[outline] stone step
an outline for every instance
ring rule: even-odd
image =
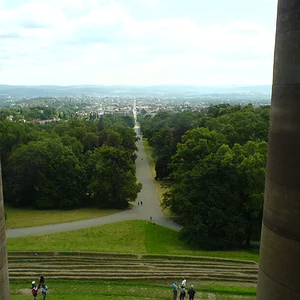
[[[245,265],[257,265],[257,263],[252,261],[240,260],[229,259],[223,258],[219,258],[187,256],[184,257],[180,256],[172,256],[150,255],[144,255],[112,253],[85,252],[40,252],[36,253],[32,252],[9,252],[8,255],[10,257],[18,257],[22,256],[27,257],[62,257],[66,258],[71,257],[74,259],[84,257],[92,259],[119,259],[124,260],[126,257],[126,260],[133,260],[140,259],[138,260],[157,261],[174,261],[178,262],[181,261],[187,264],[190,262],[194,263],[204,261],[212,263],[214,262],[227,265],[232,264],[236,265],[240,264]]]
[[[19,263],[20,261],[24,262],[33,263],[39,262],[43,263],[45,262],[52,263],[56,263],[73,264],[80,261],[80,264],[91,264],[114,265],[116,264],[129,266],[139,264],[141,265],[146,264],[163,267],[164,266],[176,268],[182,268],[182,264],[178,262],[161,261],[155,260],[156,261],[148,260],[133,260],[115,259],[108,260],[96,259],[92,259],[88,257],[77,257],[75,258],[69,257],[14,257],[9,256],[8,259],[10,263]],[[228,264],[206,263],[200,263],[196,261],[187,263],[183,261],[183,265],[186,267],[191,267],[196,266],[208,268],[221,268],[250,269],[258,269],[258,265],[256,264],[251,265],[247,264],[244,265],[240,264],[236,264],[236,265],[232,263]]]
[[[47,278],[58,279],[66,279],[101,280],[135,280],[139,279],[148,280],[154,280],[160,278],[165,278],[170,280],[177,279],[179,274],[182,277],[204,280],[220,280],[225,281],[256,282],[257,278],[258,268],[256,263],[246,263],[238,261],[235,265],[234,260],[229,260],[227,265],[223,259],[212,260],[198,259],[185,261],[183,260],[171,260],[159,257],[149,258],[149,255],[143,257],[140,255],[126,255],[114,254],[105,255],[96,253],[81,255],[69,253],[56,253],[48,252],[36,255],[33,253],[15,253],[9,253],[8,259],[9,263],[9,272],[11,280],[27,280],[38,277],[40,273],[47,274]]]

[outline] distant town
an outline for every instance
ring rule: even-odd
[[[86,118],[96,118],[105,114],[113,114],[132,115],[134,106],[138,114],[147,115],[145,114],[154,115],[160,110],[177,112],[186,111],[199,111],[204,108],[214,104],[246,105],[250,103],[255,107],[270,105],[270,86],[228,87],[208,87],[186,86],[93,86],[16,86],[0,85],[0,109],[11,109],[20,112],[19,120],[22,119],[21,111],[27,108],[39,107],[41,113],[43,116],[43,110],[48,108],[57,111],[56,115],[49,120],[46,116],[36,118],[36,121],[41,123],[77,117]],[[18,117],[10,114],[7,118],[12,119]]]

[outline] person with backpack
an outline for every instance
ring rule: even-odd
[[[37,298],[38,292],[38,288],[35,283],[33,284],[32,282],[32,286],[31,293],[32,295],[34,300],[38,299]]]
[[[191,285],[191,288],[187,291],[189,292],[187,292],[189,296],[189,300],[194,300],[194,295],[195,297],[196,292],[193,287],[193,285]]]
[[[41,288],[42,296],[43,296],[43,300],[46,300],[47,292],[48,287],[47,286],[43,284]]]

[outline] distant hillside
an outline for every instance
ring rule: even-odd
[[[92,85],[57,86],[50,85],[36,86],[22,86],[0,85],[0,98],[13,97],[21,98],[48,97],[80,96],[84,95],[89,96],[141,96],[145,97],[149,96],[166,97],[190,97],[208,94],[253,94],[270,95],[271,91],[271,85],[253,86],[244,86],[246,87],[236,86],[213,87],[201,86],[173,85],[139,86],[114,86]]]

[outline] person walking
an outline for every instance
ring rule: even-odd
[[[34,300],[38,299],[37,298],[38,290],[38,288],[35,283],[33,284],[32,282],[32,286],[31,293],[32,295]]]
[[[189,296],[189,300],[194,300],[194,295],[195,297],[196,292],[193,287],[193,285],[191,285],[191,286],[187,293],[188,293]]]
[[[42,296],[43,296],[43,300],[46,300],[47,292],[48,287],[47,286],[43,284],[41,288]]]
[[[188,281],[184,278],[182,281],[182,284],[180,284],[184,287],[186,287],[186,282]]]
[[[43,275],[41,275],[39,281],[38,289],[40,289],[42,285],[46,284],[45,283],[45,279]]]
[[[184,286],[181,286],[180,293],[180,295],[179,300],[184,300],[184,299],[186,295],[186,291]]]
[[[178,292],[177,289],[178,291],[178,287],[176,282],[175,281],[172,285],[173,295],[173,300],[177,300],[177,296]]]

